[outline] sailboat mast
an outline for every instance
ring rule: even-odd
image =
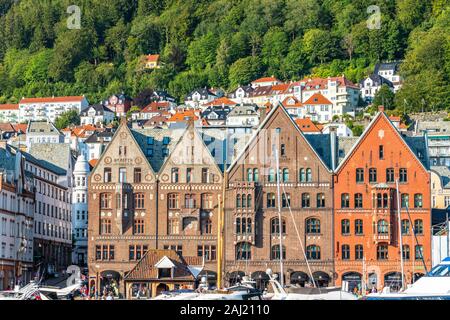
[[[405,285],[404,276],[404,271],[403,250],[402,234],[401,225],[401,214],[400,195],[398,179],[396,179],[397,199],[397,203],[398,223],[398,232],[399,242],[400,252],[401,272],[401,280],[402,282],[401,289],[404,289],[404,283]]]
[[[274,146],[274,152],[276,163],[277,185],[277,189],[278,211],[278,217],[279,239],[279,249],[280,271],[280,281],[281,287],[284,287],[284,276],[283,263],[282,236],[282,230],[281,209],[281,202],[280,181],[280,170],[279,165],[278,148]]]

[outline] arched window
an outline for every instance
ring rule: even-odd
[[[172,168],[171,171],[171,182],[174,183],[178,183],[179,181],[179,169],[177,168]]]
[[[306,182],[306,172],[304,168],[301,168],[299,172],[299,178],[300,182]]]
[[[135,194],[134,195],[134,208],[137,209],[144,209],[145,204],[144,201],[144,194],[142,193],[137,193]]]
[[[110,193],[103,193],[101,194],[100,195],[100,208],[103,209],[110,209],[111,207],[111,199],[112,197]]]
[[[275,194],[273,193],[268,193],[267,196],[267,208],[275,208],[276,206],[276,201]]]
[[[247,205],[247,197],[244,193],[242,196],[242,208],[245,208]]]
[[[342,260],[349,260],[350,258],[350,246],[346,244],[343,244],[342,247]]]
[[[236,197],[236,207],[239,208],[241,207],[241,196],[239,193]]]
[[[419,219],[416,219],[414,222],[414,228],[415,234],[419,235],[423,235],[423,230],[424,232],[423,225],[423,220]]]
[[[241,218],[236,218],[236,234],[240,234],[242,233],[241,224]]]
[[[252,182],[253,180],[253,170],[249,168],[248,170],[247,168],[247,180],[248,182]]]
[[[250,193],[247,197],[247,208],[251,208],[252,206],[252,197]]]
[[[236,260],[250,260],[251,258],[251,244],[247,242],[239,242],[241,243],[237,243],[235,249],[236,256]]]
[[[321,256],[320,247],[316,245],[310,245],[308,246],[306,251],[307,255],[307,259],[312,260],[320,260],[321,258]]]
[[[350,202],[350,197],[348,193],[344,193],[342,194],[341,195],[341,208],[349,208]]]
[[[279,260],[280,258],[280,252],[279,248],[280,248],[279,244],[275,245],[274,244],[271,248],[271,260]],[[285,246],[282,246],[282,259],[286,259],[286,251]]]
[[[290,169],[287,168],[283,169],[282,174],[282,181],[285,182],[289,182],[289,170]]]
[[[310,194],[308,193],[303,193],[302,196],[302,208],[309,208],[310,206]]]
[[[321,230],[320,229],[320,220],[316,218],[307,218],[306,221],[306,233],[309,234],[320,234]]]
[[[250,218],[243,218],[244,221],[246,221],[244,232],[247,234],[251,234],[252,232],[252,219]]]
[[[409,235],[410,233],[410,223],[408,219],[403,219],[401,222],[401,229],[402,235]]]
[[[389,232],[389,226],[387,221],[383,219],[381,220],[379,220],[377,224],[377,233],[381,235],[387,235]]]
[[[276,236],[278,236],[280,232],[279,225],[279,220],[278,218],[274,218],[272,219],[271,220],[271,235]],[[281,231],[283,235],[286,234],[286,222],[283,218],[282,221],[282,227]]]
[[[423,246],[421,245],[416,245],[415,248],[415,258],[416,260],[423,259]]]
[[[346,219],[343,219],[341,222],[341,234],[344,235],[349,235],[350,233],[350,220]]]
[[[308,182],[312,182],[312,170],[311,168],[307,168],[306,173],[306,181]]]
[[[270,168],[269,170],[268,181],[271,182],[275,182],[275,173],[273,168]]]
[[[318,193],[317,196],[317,208],[324,208],[325,206],[325,194],[321,193]]]
[[[256,167],[254,170],[253,168],[253,180],[254,182],[258,182],[259,180],[259,171]]]
[[[423,199],[422,194],[415,194],[414,197],[414,208],[422,208],[423,206]]]

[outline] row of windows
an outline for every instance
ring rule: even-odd
[[[235,249],[235,260],[252,260],[251,253],[251,244],[247,242],[241,242],[236,244]],[[310,245],[306,247],[306,255],[308,260],[321,260],[321,250],[320,246],[316,245]],[[276,260],[280,259],[280,247],[278,244],[271,247],[270,258],[272,260]],[[282,246],[282,258],[286,260],[286,250],[285,246]]]
[[[43,215],[47,215],[48,217],[52,217],[60,219],[67,221],[71,221],[71,217],[69,209],[66,209],[62,208],[39,201],[37,201],[37,205],[35,207],[35,212],[36,212]]]
[[[390,202],[394,199],[388,197],[390,196],[386,193],[377,193],[375,198],[372,200],[374,201],[373,206],[376,208],[388,208],[392,206]],[[350,208],[351,202],[351,198],[350,194],[346,193],[341,193],[341,208]],[[353,208],[363,208],[363,195],[360,193],[355,193],[353,199],[354,199],[353,204]],[[414,208],[423,208],[423,195],[419,193],[414,194]],[[401,193],[401,208],[409,208],[409,194],[405,193]]]
[[[383,219],[380,219],[376,224],[376,230],[377,234],[382,235],[389,235],[389,222]],[[341,222],[341,235],[351,235],[350,224],[350,219],[342,219]],[[364,233],[363,220],[359,219],[354,220],[354,235],[363,235]],[[424,235],[423,219],[415,219],[414,222],[414,233],[418,235]],[[401,222],[402,235],[410,235],[410,221],[404,218]]]
[[[304,208],[311,208],[311,195],[308,193],[302,193],[301,198],[301,207]],[[318,208],[324,208],[326,204],[325,201],[325,194],[321,193],[316,194],[315,205]],[[276,197],[275,193],[268,193],[267,195],[267,199],[266,204],[267,208],[275,208],[276,206]],[[281,206],[282,208],[286,208],[290,206],[290,194],[288,193],[283,193],[281,199]]]
[[[207,210],[213,209],[213,194],[206,193],[200,195],[201,200],[200,205],[201,203],[201,209],[209,209]],[[184,199],[184,208],[194,209],[197,208],[197,194],[185,194]],[[168,209],[180,209],[180,195],[176,193],[168,194]]]
[[[394,183],[395,181],[395,169],[393,168],[387,168],[386,171],[385,181],[388,183]],[[374,183],[378,182],[378,177],[377,168],[369,168],[369,180],[368,178],[369,183]],[[400,168],[399,171],[399,182],[402,183],[406,183],[408,180],[408,173],[406,168]],[[364,169],[362,168],[357,168],[356,171],[356,182],[359,183],[364,183],[365,181]]]
[[[289,169],[287,168],[280,169],[278,175],[275,172],[275,169],[269,167],[267,178],[268,182],[274,182],[278,181],[278,176],[279,175],[281,182],[289,182],[290,180]],[[312,182],[312,168],[302,168],[299,170],[299,174],[298,178],[299,182]],[[259,182],[259,168],[248,168],[246,172],[246,178],[248,182]]]

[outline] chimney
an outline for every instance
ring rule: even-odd
[[[331,157],[331,168],[333,172],[336,169],[337,155],[336,149],[337,145],[337,137],[336,128],[334,125],[330,125],[329,129],[330,133],[330,137]]]
[[[380,112],[384,112],[385,111],[385,107],[383,105],[379,105],[378,107],[378,111]]]

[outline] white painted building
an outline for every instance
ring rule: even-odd
[[[186,106],[193,108],[197,108],[212,101],[218,97],[210,90],[206,88],[202,88],[200,89],[195,90],[188,94],[184,102]]]
[[[322,123],[326,123],[331,121],[334,114],[334,107],[332,103],[325,97],[321,93],[316,93],[309,98],[309,99],[304,102],[303,114],[301,116],[310,118],[313,121],[321,122]]]
[[[328,134],[330,133],[330,129],[332,126],[335,130],[337,136],[340,137],[352,137],[353,135],[353,133],[351,129],[344,123],[328,123],[330,124],[325,124],[323,130],[322,128],[322,133],[324,134]]]
[[[54,125],[54,124],[48,121],[29,121],[26,134],[26,144],[28,151],[33,144],[50,143],[56,143],[54,144],[64,143],[65,137]]]
[[[394,62],[384,63],[380,63],[376,64],[374,71],[374,73],[379,75],[391,82],[393,86],[394,92],[397,92],[401,87],[403,82],[401,77],[399,73],[399,68],[400,62],[396,61]]]
[[[394,90],[394,86],[391,81],[390,81],[383,77],[377,74],[372,74],[360,82],[361,92],[361,96],[365,101],[369,103],[373,101],[374,98],[376,93],[380,90],[383,84],[387,85],[393,92]]]
[[[5,123],[17,123],[19,119],[19,105],[17,104],[0,104],[0,122]]]
[[[80,111],[80,124],[85,125],[89,124],[94,125],[108,124],[114,120],[115,115],[113,111],[101,104],[92,105]]]
[[[75,164],[73,173],[74,179],[74,185],[72,191],[72,231],[74,243],[74,247],[72,253],[72,263],[82,266],[87,265],[87,243],[88,211],[88,186],[87,181],[90,170],[89,164],[84,155],[82,153],[78,158]]]
[[[48,120],[52,122],[63,113],[72,110],[76,110],[78,114],[84,109],[90,105],[84,96],[66,96],[64,97],[29,98],[23,98],[19,103],[19,118],[18,122],[21,122],[33,120]]]
[[[33,261],[33,218],[35,207],[33,185],[33,177],[25,174],[23,158],[21,152],[7,145],[5,139],[0,142],[0,291],[9,288],[13,289],[15,285],[28,283],[32,279]]]
[[[226,126],[234,126],[255,127],[259,125],[259,121],[260,117],[258,111],[258,107],[255,105],[247,105],[239,105],[233,108],[226,118]]]

